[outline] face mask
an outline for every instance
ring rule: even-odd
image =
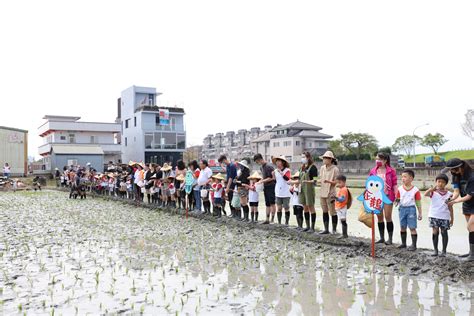
[[[377,167],[381,167],[383,164],[384,163],[380,160],[376,160],[376,165]]]
[[[301,163],[306,164],[307,162],[307,158],[302,158],[301,161]]]

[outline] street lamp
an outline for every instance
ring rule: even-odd
[[[414,143],[413,144],[413,167],[416,167],[416,160],[415,153],[416,145],[416,141],[414,137],[415,137],[415,132],[418,128],[423,127],[429,125],[429,123],[425,123],[425,124],[420,125],[416,127],[413,131],[412,135]]]

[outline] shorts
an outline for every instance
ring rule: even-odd
[[[302,216],[303,214],[303,206],[299,205],[294,205],[293,208],[294,212],[293,212],[295,216]]]
[[[290,197],[276,197],[276,204],[279,206],[283,205],[283,208],[288,209],[289,209],[290,205]]]
[[[320,201],[323,212],[325,213],[330,212],[328,213],[332,216],[336,215],[335,202],[335,200],[333,200],[330,198],[320,198]]]
[[[463,205],[462,208],[463,215],[474,215],[474,207],[467,207]]]
[[[266,207],[270,207],[270,206],[275,204],[275,187],[274,185],[264,186],[264,193],[265,203]]]
[[[429,217],[429,227],[433,227],[440,228],[448,230],[450,229],[450,220],[445,219],[441,219]]]
[[[258,207],[259,202],[249,202],[249,206],[252,207]]]
[[[306,184],[308,185],[302,187],[302,190],[299,195],[299,202],[304,206],[314,206],[315,204],[315,190],[313,185],[309,184]]]
[[[339,219],[344,220],[346,219],[347,215],[347,207],[343,207],[345,208],[337,209],[336,208],[336,212]]]
[[[240,188],[239,187],[238,192],[239,196],[242,198],[247,198],[249,194],[249,193],[248,189]]]
[[[417,227],[417,214],[416,207],[414,206],[410,206],[406,207],[400,206],[399,209],[400,226],[401,228],[405,228],[416,229]]]
[[[214,205],[217,206],[221,206],[222,204],[222,198],[214,198]]]

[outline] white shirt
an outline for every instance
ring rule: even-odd
[[[11,171],[10,167],[11,166],[4,166],[3,173],[10,173],[10,169]]]
[[[206,169],[201,170],[198,178],[197,181],[198,186],[202,186],[205,185],[212,176],[212,170],[208,167],[204,168]]]
[[[249,190],[249,202],[254,203],[258,203],[259,201],[259,192],[256,191],[256,187],[254,190]]]
[[[294,206],[301,206],[303,205],[299,202],[299,198],[300,188],[298,187],[294,186],[291,198],[291,205]]]
[[[452,193],[448,191],[442,193],[439,191],[433,191],[431,194],[431,203],[429,211],[429,217],[430,217],[438,219],[450,220],[450,212],[448,206],[446,202],[452,195]]]
[[[399,191],[400,199],[400,206],[404,207],[415,206],[416,204],[416,196],[419,191],[419,189],[415,186],[413,186],[410,190],[406,190],[403,185],[401,185],[398,190]]]
[[[274,173],[276,178],[275,193],[276,197],[283,198],[291,197],[291,194],[289,190],[289,185],[287,181],[289,180],[291,173],[291,171],[287,168],[283,169],[280,174],[279,170],[275,169]],[[285,180],[282,176],[286,174],[288,176],[288,180]]]

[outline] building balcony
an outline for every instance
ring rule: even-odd
[[[170,125],[172,124],[166,125],[162,125],[156,124],[156,130],[159,131],[167,131],[176,132],[180,132],[184,133],[185,131],[184,125],[180,124]]]
[[[54,142],[52,143],[47,143],[42,145],[38,147],[38,153],[43,156],[44,156],[50,153],[53,145],[67,145],[86,146],[90,146],[92,145],[97,146],[97,145],[101,147],[105,154],[114,153],[121,153],[121,145],[119,144],[112,144],[114,143],[106,144],[102,144],[80,143],[75,143],[71,144],[71,143],[58,142]]]
[[[122,130],[120,124],[116,123],[87,122],[82,122],[52,121],[48,121],[41,125],[38,129],[38,134],[43,137],[55,131],[69,131],[73,132],[78,131],[85,132],[83,131],[99,132],[103,132],[118,133]]]

